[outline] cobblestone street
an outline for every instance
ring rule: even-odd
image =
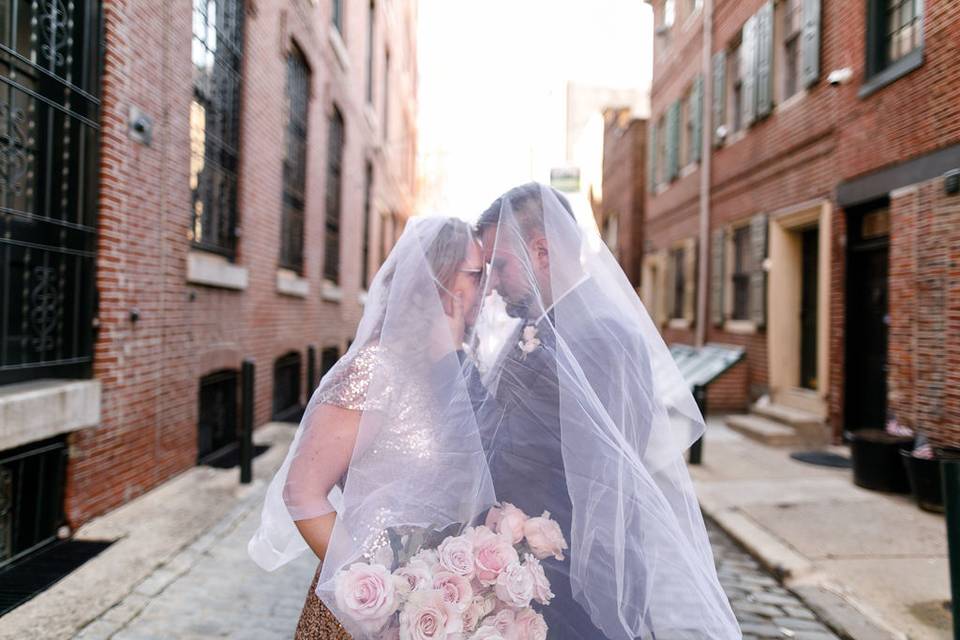
[[[312,557],[306,554],[288,566],[273,573],[262,572],[246,555],[246,544],[258,523],[261,492],[257,492],[244,501],[213,528],[138,585],[132,593],[76,636],[76,640],[138,640],[224,638],[267,640],[291,638],[315,567]],[[741,623],[745,638],[793,638],[797,640],[828,640],[837,638],[809,609],[765,571],[724,533],[708,522],[708,529],[719,567],[719,577]]]

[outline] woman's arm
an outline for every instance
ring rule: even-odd
[[[329,492],[347,470],[357,441],[362,412],[327,404],[320,404],[313,413],[307,426],[296,454],[292,461],[284,491],[284,500],[297,527],[307,544],[322,561],[325,555],[336,519],[336,513],[327,498]]]

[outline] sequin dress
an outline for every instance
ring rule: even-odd
[[[432,432],[434,424],[430,409],[431,393],[428,385],[417,381],[426,379],[405,368],[385,349],[375,344],[361,349],[350,363],[342,371],[333,373],[333,378],[324,384],[325,389],[318,398],[318,402],[357,411],[389,411],[390,427],[379,432],[376,442],[362,454],[362,461],[378,457],[394,457],[401,453],[407,460],[428,461],[432,454]],[[295,640],[349,640],[351,637],[315,592],[321,571],[318,567],[299,620]],[[370,526],[369,530],[358,535],[364,558],[371,560],[390,549],[385,530]]]

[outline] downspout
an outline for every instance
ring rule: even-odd
[[[706,339],[708,288],[709,284],[708,275],[710,240],[711,160],[714,125],[712,120],[713,108],[712,32],[713,22],[713,0],[704,0],[702,28],[702,61],[703,91],[701,141],[699,240],[698,272],[697,281],[696,344],[698,348],[704,346]]]

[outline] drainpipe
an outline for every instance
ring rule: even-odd
[[[702,49],[703,100],[702,113],[703,120],[701,146],[700,188],[699,245],[696,328],[696,347],[702,347],[706,340],[708,289],[709,284],[708,272],[710,241],[710,198],[712,147],[714,125],[712,119],[713,109],[712,42],[713,12],[714,4],[713,0],[704,0],[703,12]]]

